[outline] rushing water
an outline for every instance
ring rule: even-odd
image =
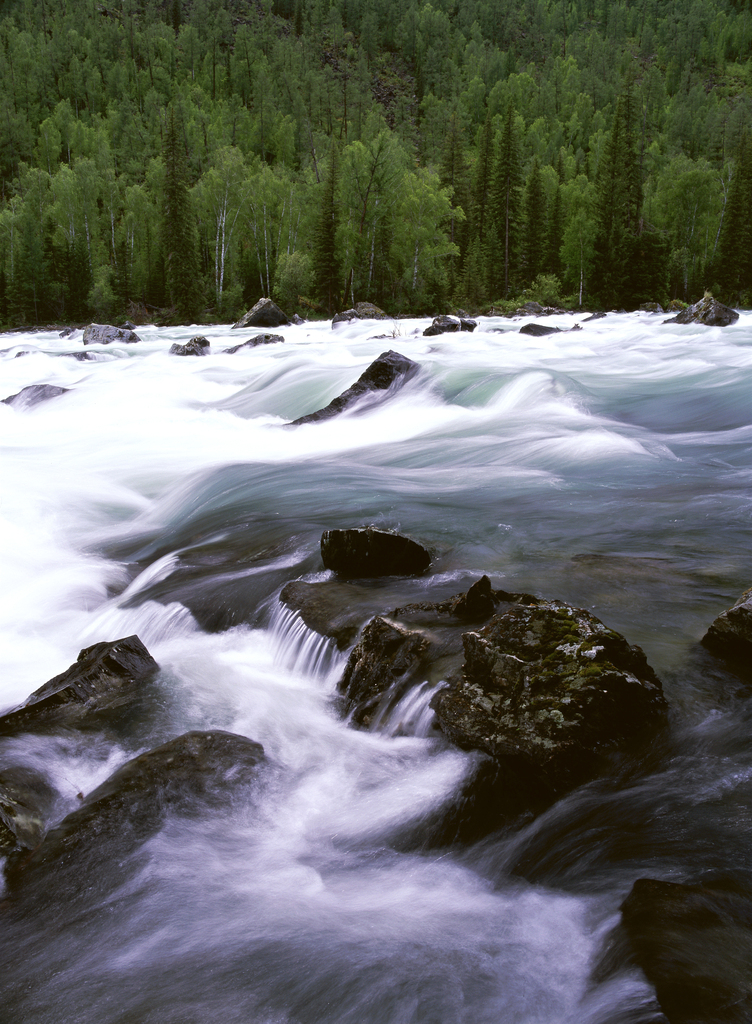
[[[154,688],[155,711],[128,740],[77,734],[2,740],[0,764],[31,764],[58,790],[57,819],[133,754],[190,728],[232,729],[262,743],[274,769],[261,787],[196,818],[177,818],[103,881],[81,878],[82,896],[59,909],[53,899],[0,933],[2,1003],[14,1020],[38,1024],[621,1024],[659,1020],[651,988],[636,969],[598,967],[621,901],[639,876],[694,880],[710,873],[752,874],[752,702],[749,692],[696,646],[712,619],[752,583],[752,312],[730,328],[666,325],[650,314],[613,315],[567,331],[582,315],[547,319],[568,332],[536,339],[517,333],[521,322],[481,318],[476,333],[423,338],[424,320],[284,328],[285,344],[222,354],[252,333],[201,327],[213,346],[209,358],[176,358],[167,349],[198,330],[140,328],[141,344],[89,348],[97,358],[83,363],[81,335],[13,334],[0,338],[2,397],[43,382],[71,391],[27,410],[0,405],[0,665],[0,708],[12,706],[71,663],[84,645],[137,633],[163,668]],[[447,747],[432,728],[428,686],[380,718],[378,730],[355,731],[342,720],[334,695],[344,658],[277,603],[286,580],[323,577],[317,546],[323,529],[369,524],[396,529],[426,544],[435,555],[430,578],[389,592],[415,594],[430,584],[451,595],[487,572],[496,586],[575,602],[643,646],[673,706],[671,730],[645,762],[574,792],[541,816],[465,848],[424,849],[409,839],[473,771],[473,757]],[[282,425],[329,402],[389,347],[419,362],[423,370],[399,392],[343,417],[294,429]]]

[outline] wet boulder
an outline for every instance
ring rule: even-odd
[[[67,393],[70,389],[48,384],[39,384],[25,387],[21,391],[2,400],[3,403],[18,409],[29,408],[55,397]]]
[[[667,711],[661,684],[642,652],[587,611],[559,602],[538,601],[534,604],[516,603],[498,612],[483,626],[462,636],[465,659],[461,673],[432,699],[440,728],[450,740],[462,748],[483,751],[498,760],[516,764],[523,774],[536,778],[553,793],[562,793],[599,774],[605,753],[648,728],[664,723]]]
[[[263,333],[253,337],[242,343],[225,350],[225,354],[234,354],[243,349],[254,348],[258,346],[279,343],[283,343],[285,339],[282,335],[267,333]]]
[[[604,318],[608,315],[603,311],[599,311],[591,314],[587,317],[583,319],[583,323],[594,321],[600,319]]]
[[[22,705],[0,716],[0,735],[42,731],[63,726],[80,726],[98,721],[101,716],[116,716],[133,701],[138,687],[152,679],[160,668],[136,634],[113,642],[102,642],[80,651],[76,662],[64,672],[54,677],[33,693]]]
[[[174,343],[169,350],[169,355],[186,356],[205,356],[209,354],[210,350],[210,341],[203,336],[195,336],[184,344]]]
[[[110,325],[90,324],[83,331],[83,345],[96,344],[106,345],[117,342],[130,344],[142,341],[136,332],[127,328],[120,328]]]
[[[240,329],[248,327],[262,327],[271,328],[290,325],[290,321],[286,314],[269,298],[263,296],[238,322],[234,324],[232,329]]]
[[[358,313],[354,308],[351,308],[334,314],[332,321],[333,326],[337,323],[344,322],[348,322],[361,319]]]
[[[0,857],[15,851],[25,849],[33,849],[40,843],[44,833],[45,825],[56,796],[55,791],[38,773],[25,766],[12,765],[0,768]]]
[[[263,746],[245,737],[221,731],[200,732],[193,731],[176,738],[127,762],[100,786],[83,799],[82,804],[46,834],[42,842],[31,851],[22,851],[9,856],[6,866],[6,881],[11,892],[38,878],[58,880],[60,872],[69,872],[67,883],[62,883],[61,890],[87,887],[87,870],[97,865],[107,867],[107,854],[120,859],[158,831],[170,811],[185,812],[198,801],[212,805],[223,802],[236,790],[254,780],[265,760]]]
[[[396,575],[409,576],[424,573],[430,564],[431,557],[428,551],[416,542],[406,537],[368,527],[364,529],[326,530],[321,537],[321,555],[325,567],[347,578],[390,576]]]
[[[184,344],[174,343],[169,350],[169,355],[188,356],[205,356],[209,354],[210,350],[210,342],[205,336],[195,336]]]
[[[703,645],[747,675],[752,676],[752,588],[743,593],[736,603],[729,609],[721,613],[713,622],[702,640]]]
[[[648,312],[658,314],[663,314],[666,312],[659,302],[648,302],[640,305],[639,309],[643,312]]]
[[[740,316],[737,311],[719,302],[711,296],[706,295],[703,299],[683,309],[675,316],[662,322],[683,324],[694,323],[699,323],[709,326],[727,326],[736,322]]]
[[[289,425],[295,426],[329,419],[349,409],[363,399],[381,392],[389,392],[400,387],[414,376],[420,368],[418,364],[397,352],[391,350],[381,354],[364,372],[354,384],[333,400],[324,408],[298,418]]]
[[[431,326],[424,330],[423,335],[428,337],[435,336],[445,333],[462,332],[471,332],[475,330],[478,323],[474,320],[451,315],[441,315],[434,318]]]
[[[531,323],[523,326],[518,332],[522,334],[538,337],[552,334],[560,332],[560,328],[546,326],[536,323]]]
[[[637,879],[621,908],[622,924],[628,938],[633,958],[655,988],[657,998],[669,1024],[747,1024],[752,1017],[752,900],[749,893],[723,879],[715,883],[685,884],[647,878]]]

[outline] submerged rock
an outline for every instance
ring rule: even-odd
[[[49,832],[34,850],[10,855],[6,867],[6,880],[11,891],[40,875],[72,868],[75,872],[74,881],[82,888],[87,885],[85,869],[95,862],[106,868],[102,858],[105,844],[114,844],[113,856],[120,858],[158,831],[170,810],[184,810],[196,799],[211,802],[224,799],[238,786],[253,780],[265,760],[263,746],[245,737],[221,731],[201,732],[193,731],[172,740],[127,762],[104,783],[87,796],[80,807]]]
[[[517,604],[497,613],[483,628],[463,634],[465,659],[461,675],[435,696],[433,704],[442,731],[461,748],[480,750],[499,760],[512,759],[525,772],[536,776],[555,793],[563,792],[599,774],[603,753],[652,725],[663,723],[667,712],[661,684],[642,652],[587,611],[556,601]]]
[[[461,332],[473,332],[477,325],[475,320],[449,315],[441,315],[434,318],[431,326],[424,330],[423,336],[436,336],[444,333]]]
[[[209,354],[210,350],[210,341],[203,336],[195,336],[184,344],[174,343],[169,350],[169,354],[180,356],[205,356]]]
[[[415,375],[420,368],[418,364],[397,352],[391,350],[381,354],[364,372],[354,384],[325,407],[317,411],[298,418],[289,425],[294,426],[329,419],[349,409],[364,397],[379,391],[387,391],[401,386]]]
[[[752,676],[752,588],[743,593],[736,603],[729,609],[721,613],[713,622],[702,640],[703,645],[741,670],[746,675]]]
[[[39,384],[25,387],[21,391],[2,400],[3,403],[18,409],[28,408],[68,392],[70,389],[48,384]]]
[[[114,327],[110,325],[90,324],[83,331],[83,345],[96,344],[101,344],[105,345],[117,342],[129,344],[141,341],[140,337],[131,329]]]
[[[655,989],[659,1003],[670,1024],[747,1024],[752,1017],[752,900],[749,893],[724,884],[684,884],[647,878],[637,879],[621,908],[623,925],[630,943],[634,959]]]
[[[268,333],[263,333],[251,338],[245,342],[234,346],[225,350],[225,354],[233,354],[245,348],[253,348],[262,345],[281,343],[285,341],[284,337],[280,335]]]
[[[36,690],[22,705],[0,716],[0,735],[41,730],[63,726],[80,726],[104,713],[115,713],[133,700],[136,687],[152,679],[160,668],[136,634],[113,642],[102,642],[82,650],[74,664]]]
[[[368,527],[364,529],[353,529],[325,531],[321,539],[321,553],[325,568],[333,570],[342,576],[350,578],[401,575],[415,575],[425,572],[430,564],[431,557],[428,551],[416,542],[406,537]]]
[[[289,325],[290,321],[286,314],[269,298],[263,296],[238,322],[234,324],[232,330],[251,326],[264,327],[277,327]]]
[[[519,331],[519,333],[532,336],[543,336],[561,332],[560,328],[550,327],[535,323],[531,323],[523,326]]]
[[[711,296],[705,296],[704,298],[680,311],[677,315],[662,322],[683,324],[694,323],[699,323],[711,326],[727,326],[736,322],[740,316],[737,311],[720,303]]]

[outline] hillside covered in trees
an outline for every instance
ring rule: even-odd
[[[263,293],[307,314],[370,299],[392,312],[433,312],[450,303],[478,310],[523,296],[609,307],[696,297],[706,288],[733,304],[752,306],[752,3],[745,0],[315,0],[5,0],[0,18],[0,322],[3,326],[135,317],[231,322]]]

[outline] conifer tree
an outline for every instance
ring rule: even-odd
[[[340,281],[340,261],[337,246],[338,209],[337,201],[338,163],[336,148],[332,145],[329,165],[324,183],[320,211],[312,248],[313,280],[314,296],[324,304],[329,314],[333,313],[339,297]]]
[[[564,227],[564,213],[562,199],[563,164],[560,151],[556,169],[558,180],[558,184],[553,199],[548,220],[548,231],[546,243],[546,251],[545,270],[550,273],[560,278],[562,274],[562,265],[560,253],[563,241]]]
[[[162,232],[166,282],[170,301],[174,308],[177,319],[184,322],[190,322],[196,318],[201,304],[201,291],[199,282],[197,237],[196,226],[187,179],[187,164],[180,117],[171,106],[168,116],[164,147],[165,175]]]
[[[746,304],[752,297],[752,140],[746,133],[742,138],[730,187],[715,260],[712,268],[714,281],[721,287],[722,293],[728,300]]]
[[[520,200],[521,174],[519,147],[515,129],[515,111],[510,103],[500,138],[492,185],[491,208],[496,231],[496,242],[491,253],[495,279],[501,276],[503,295],[508,297],[512,281],[514,263],[518,255],[519,245]],[[503,268],[500,276],[498,268],[499,264]]]
[[[526,182],[523,201],[524,223],[523,258],[527,283],[532,283],[544,267],[547,230],[546,201],[539,164],[536,156]]]
[[[461,260],[466,250],[466,220],[458,217],[455,212],[458,207],[464,211],[469,207],[468,184],[468,170],[464,152],[464,141],[461,123],[456,113],[452,113],[450,117],[442,153],[439,175],[441,186],[452,190],[453,207],[449,225],[449,241],[458,246],[460,252],[459,256],[450,256],[450,291],[454,290]]]

